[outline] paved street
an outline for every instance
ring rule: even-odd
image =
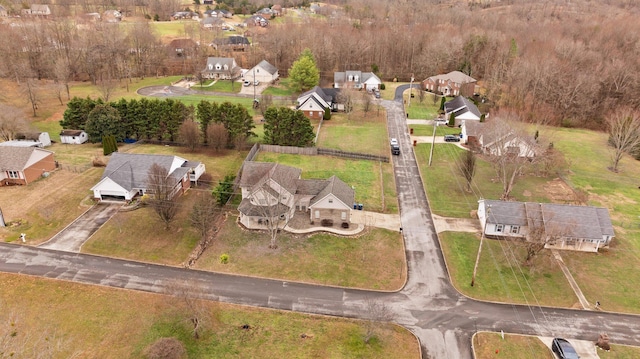
[[[480,330],[527,334],[549,337],[559,336],[594,341],[599,333],[606,332],[613,343],[640,345],[640,316],[540,307],[534,303],[519,305],[479,302],[460,295],[450,284],[444,260],[417,165],[409,139],[401,98],[395,101],[381,101],[388,111],[388,127],[390,136],[400,139],[401,155],[393,157],[394,166],[408,266],[408,282],[402,290],[396,293],[387,293],[349,289],[229,275],[80,254],[4,243],[0,243],[0,271],[158,293],[177,280],[187,280],[203,289],[211,300],[292,311],[347,317],[367,318],[365,307],[368,299],[383,301],[394,311],[395,321],[415,333],[419,338],[426,358],[472,359],[471,334]]]

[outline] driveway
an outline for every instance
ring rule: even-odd
[[[38,247],[70,252],[79,252],[82,245],[105,223],[122,207],[122,203],[108,203],[102,202],[95,205],[73,221],[73,222],[46,242],[45,242]]]

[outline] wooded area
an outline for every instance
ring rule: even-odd
[[[498,2],[430,1],[342,0],[325,3],[315,9],[315,16],[301,16],[309,10],[292,9],[287,11],[302,11],[295,17],[285,15],[281,23],[273,23],[264,31],[246,30],[253,45],[241,56],[248,67],[264,59],[275,65],[283,76],[305,48],[311,49],[320,70],[321,85],[332,84],[334,71],[355,70],[376,72],[383,81],[408,81],[412,75],[418,80],[437,74],[460,70],[479,80],[483,94],[498,107],[508,107],[529,121],[566,126],[604,129],[606,115],[623,104],[632,107],[640,106],[640,23],[637,18],[640,8],[635,2],[626,0],[593,1],[583,0],[572,1],[550,0],[537,1],[515,0]],[[60,88],[61,98],[71,80],[87,79],[105,88],[105,94],[114,81],[126,82],[126,78],[163,75],[171,58],[163,41],[141,14],[158,13],[157,2],[180,11],[182,6],[174,1],[149,2],[147,6],[135,6],[129,1],[115,1],[115,6],[132,15],[131,23],[112,24],[97,22],[82,23],[69,11],[65,13],[58,11],[62,3],[57,3],[50,18],[23,17],[4,22],[0,27],[3,40],[0,46],[5,58],[0,65],[0,74],[21,84],[29,95],[33,79],[55,80]],[[184,75],[198,75],[212,49],[205,45],[213,33],[203,29],[194,21],[193,26],[185,26],[185,35],[200,43]],[[85,0],[66,3],[76,12],[107,9],[104,5]],[[248,11],[266,4],[256,1],[245,1],[245,8],[232,1],[225,1],[227,7]],[[205,7],[192,5],[190,9],[204,11]],[[281,2],[284,6],[301,4]]]

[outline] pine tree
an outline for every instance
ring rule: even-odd
[[[293,63],[289,73],[290,84],[295,91],[304,91],[310,89],[319,84],[320,74],[313,55],[309,49],[305,49],[297,60]]]

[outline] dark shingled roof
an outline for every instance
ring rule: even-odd
[[[349,186],[334,175],[328,179],[325,188],[319,193],[314,198],[309,205],[313,205],[328,195],[332,194],[341,201],[347,206],[351,206],[355,199],[355,191]]]
[[[463,96],[459,96],[445,103],[444,107],[445,113],[450,113],[456,111],[455,117],[467,112],[471,112],[480,118],[482,115],[478,108],[475,105],[475,104]]]
[[[252,188],[256,186],[260,186],[270,178],[291,193],[294,194],[296,190],[296,181],[300,178],[301,170],[299,169],[275,163],[259,162],[247,161],[244,164],[239,184],[241,187]]]
[[[85,131],[79,130],[62,130],[60,134],[60,136],[79,136]]]
[[[135,188],[146,188],[150,168],[155,164],[157,164],[168,171],[171,171],[172,164],[176,158],[183,161],[180,166],[168,174],[177,181],[189,171],[191,167],[195,167],[200,163],[187,161],[177,156],[146,154],[133,154],[114,152],[111,157],[101,179],[108,178],[112,180],[122,187],[129,191]]]
[[[276,73],[278,71],[276,67],[272,65],[268,62],[266,60],[262,60],[258,65],[259,66],[266,70],[272,75]]]
[[[258,206],[251,203],[250,199],[247,198],[243,199],[238,207],[238,210],[245,215],[255,217],[263,217],[266,213],[270,217],[278,216],[289,212],[290,208],[284,204],[280,203],[267,209],[262,206]]]
[[[26,166],[34,151],[43,151],[53,153],[53,152],[41,149],[34,147],[14,147],[8,146],[6,147],[0,147],[0,171],[18,171],[23,170]]]

